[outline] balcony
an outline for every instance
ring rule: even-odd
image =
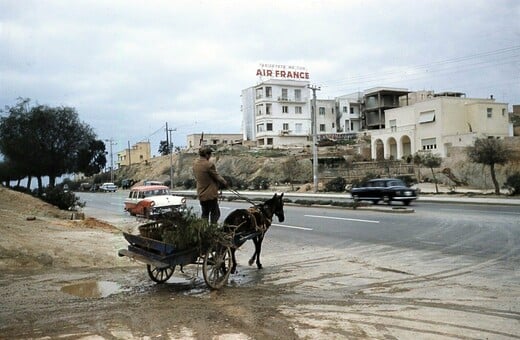
[[[285,97],[282,96],[278,97],[278,102],[298,103],[306,103],[308,100],[308,98],[303,98]]]

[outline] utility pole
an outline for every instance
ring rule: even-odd
[[[317,117],[316,109],[317,111],[316,104],[316,91],[322,89],[316,86],[308,85],[308,88],[313,91],[313,104],[311,114],[311,128],[312,132],[313,154],[313,190],[315,194],[318,190],[318,165],[317,144],[317,138],[316,115]]]
[[[104,141],[109,143],[110,149],[109,147],[110,153],[110,164],[111,162],[110,171],[110,176],[112,184],[114,182],[113,169],[113,145],[117,145],[112,138],[108,139],[105,139]]]
[[[176,127],[175,129],[169,129],[168,127],[168,123],[166,123],[166,127],[167,139],[168,150],[170,154],[170,189],[173,190],[173,142],[171,134],[174,131],[176,131]]]

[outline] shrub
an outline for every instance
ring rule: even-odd
[[[513,174],[509,176],[508,175],[506,182],[504,183],[504,187],[510,190],[511,195],[520,195],[520,172],[517,172]]]
[[[326,191],[331,192],[341,192],[345,191],[346,184],[347,184],[346,180],[342,177],[337,177],[326,183],[325,187]]]
[[[191,189],[196,187],[196,183],[195,179],[191,178],[190,178],[183,180],[183,187],[186,189]]]
[[[269,179],[265,177],[260,176],[258,177],[257,177],[250,182],[250,187],[254,190],[264,190],[268,189],[270,184]]]
[[[59,187],[46,187],[40,197],[42,200],[57,207],[62,210],[75,210],[77,206],[82,207],[86,204],[80,202],[78,197],[71,191],[65,190]]]

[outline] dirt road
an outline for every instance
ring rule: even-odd
[[[362,244],[338,246],[336,250],[322,249],[307,245],[279,244],[274,235],[265,239],[263,255],[264,270],[245,266],[252,249],[248,242],[238,252],[239,272],[232,276],[227,288],[217,291],[208,290],[195,266],[187,267],[166,284],[158,285],[150,282],[144,266],[117,256],[117,250],[127,247],[120,230],[97,220],[72,221],[65,218],[70,216],[32,198],[0,188],[0,196],[9,198],[0,207],[0,338],[129,339],[135,338],[184,339],[324,339],[336,338],[357,339],[429,339],[450,338],[473,339],[520,339],[520,289],[517,269],[507,264],[498,265],[495,261],[480,262],[464,257],[446,257],[441,254]]]

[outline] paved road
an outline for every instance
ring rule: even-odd
[[[318,338],[411,338],[520,339],[520,284],[518,280],[520,264],[520,210],[518,205],[461,204],[418,201],[413,205],[414,213],[391,213],[379,211],[340,209],[336,208],[286,206],[286,222],[280,223],[274,222],[266,237],[262,254],[263,271],[247,266],[247,260],[253,249],[248,242],[237,252],[239,265],[238,273],[230,278],[230,286],[240,288],[231,292],[243,302],[240,308],[254,311],[267,305],[275,307],[276,319],[281,321],[299,337]],[[123,214],[121,203],[125,193],[119,192],[114,194],[79,194],[87,203],[86,213],[124,225],[140,222]],[[221,202],[222,216],[238,207],[245,207],[247,203]],[[212,297],[207,303],[231,303],[231,297],[224,294],[219,299]],[[189,204],[197,209],[199,203],[190,199]]]

